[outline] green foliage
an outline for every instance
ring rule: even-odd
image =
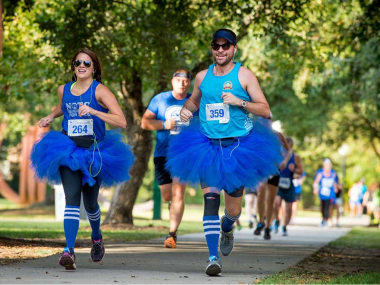
[[[70,80],[69,62],[76,49],[87,47],[97,52],[102,62],[104,83],[117,95],[127,114],[142,113],[153,95],[170,87],[171,72],[180,67],[190,68],[195,73],[207,67],[212,61],[209,45],[212,33],[218,28],[227,27],[236,31],[239,39],[236,59],[255,72],[276,118],[280,120],[285,134],[296,138],[296,149],[302,156],[309,176],[304,187],[306,205],[313,205],[314,199],[311,190],[312,176],[319,167],[322,157],[331,157],[339,174],[341,158],[337,154],[337,150],[343,142],[348,143],[352,151],[347,159],[348,164],[346,186],[354,182],[358,177],[366,176],[368,180],[374,180],[380,173],[379,163],[380,151],[380,127],[378,119],[380,115],[380,54],[379,23],[380,7],[378,0],[358,1],[332,1],[298,0],[294,1],[192,0],[124,0],[118,1],[60,0],[4,1],[4,49],[0,64],[0,117],[9,125],[5,135],[11,145],[19,142],[27,124],[35,122],[37,118],[46,115],[57,102],[56,90],[58,86]],[[142,104],[132,105],[129,92],[138,83],[142,83],[142,92],[133,94]],[[153,176],[152,164],[143,185],[148,198]],[[24,111],[29,112],[32,116],[21,120]],[[59,128],[59,119],[53,127]],[[133,124],[139,124],[135,117]]]

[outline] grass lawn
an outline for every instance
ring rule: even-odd
[[[344,236],[332,242],[310,257],[303,260],[295,266],[289,268],[281,272],[260,280],[261,284],[380,284],[380,230],[375,228],[368,228],[360,227],[352,230]]]
[[[47,220],[41,221],[19,221],[11,220],[9,221],[0,221],[0,237],[31,239],[64,239],[63,222],[59,221],[51,221]],[[134,240],[139,240],[155,238],[160,238],[166,236],[168,232],[168,221],[158,221],[139,219],[135,219],[134,227],[121,229],[104,229],[102,230],[104,238],[108,241],[122,242]],[[200,223],[184,221],[179,228],[179,233],[184,234],[198,232],[203,232],[202,224]],[[88,222],[82,222],[81,220],[78,235],[78,239],[89,239],[91,232]]]

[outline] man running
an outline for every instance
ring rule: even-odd
[[[280,177],[279,173],[278,175],[274,175],[269,178],[266,183],[262,183],[259,188],[258,195],[257,209],[259,216],[259,222],[256,228],[253,233],[255,235],[260,235],[262,230],[264,229],[264,239],[268,240],[271,239],[270,231],[270,225],[272,224],[274,203],[276,195],[278,191],[278,188]],[[284,160],[281,164],[279,168],[280,170],[284,169],[292,155],[292,152],[283,134],[279,132],[275,132],[281,141],[287,151]],[[271,112],[270,116],[270,120],[273,121],[273,117]]]
[[[285,212],[283,213],[282,226],[282,235],[287,237],[287,228],[286,228],[290,221],[292,214],[292,205],[296,200],[296,195],[294,186],[293,182],[294,174],[302,175],[303,169],[301,159],[298,154],[293,152],[293,140],[289,137],[287,137],[286,140],[291,151],[292,151],[292,155],[285,168],[281,171],[278,192],[274,204],[274,215],[277,222],[279,219],[278,215],[282,200],[286,201],[285,202]]]
[[[225,257],[231,253],[234,246],[233,224],[239,219],[241,212],[244,187],[254,189],[263,179],[278,172],[278,167],[282,160],[280,142],[273,132],[267,119],[252,120],[249,116],[250,113],[260,117],[268,118],[270,113],[269,106],[256,78],[253,72],[233,61],[234,56],[237,49],[237,42],[235,32],[227,29],[220,29],[214,33],[211,45],[215,64],[211,64],[208,69],[202,71],[197,74],[192,95],[181,110],[181,120],[186,123],[193,117],[193,113],[199,109],[199,124],[192,124],[188,127],[183,129],[177,137],[173,139],[169,147],[167,167],[174,177],[179,177],[180,181],[196,183],[200,182],[204,197],[204,210],[203,225],[206,239],[209,250],[209,258],[205,272],[212,277],[221,273],[222,266],[218,251],[219,234],[221,234],[220,243],[220,251]],[[220,191],[225,189],[225,215],[219,221]]]
[[[170,208],[169,212],[170,222],[170,226],[169,233],[163,245],[168,248],[176,248],[177,236],[177,231],[182,219],[184,208],[184,195],[187,184],[179,183],[177,179],[172,179],[170,174],[165,168],[167,152],[170,138],[174,135],[178,134],[183,124],[179,118],[179,114],[182,107],[191,94],[187,94],[191,81],[191,76],[189,71],[183,69],[179,69],[174,73],[171,81],[173,90],[161,93],[153,97],[146,111],[143,116],[141,125],[143,129],[152,131],[157,130],[156,146],[154,154],[155,176],[161,191],[164,200],[169,202]]]

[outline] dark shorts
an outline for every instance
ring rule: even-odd
[[[245,188],[245,194],[252,194],[257,195],[257,189],[252,189],[254,190],[247,188]]]
[[[286,201],[284,202],[291,203],[292,203],[296,201],[296,194],[294,188],[294,186],[291,186],[290,189],[285,189],[280,187],[278,190],[277,196],[278,196],[282,197],[280,198]]]
[[[301,193],[297,194],[296,195],[296,200],[299,201],[301,200]]]
[[[267,184],[269,184],[277,187],[279,185],[280,175],[277,175],[270,177],[267,182]]]
[[[170,173],[165,169],[166,157],[154,157],[155,171],[155,177],[159,185],[171,184],[172,183],[172,179]]]
[[[232,197],[242,197],[244,193],[244,187],[240,187],[242,188],[237,189],[230,193],[228,193],[225,191],[226,194]],[[205,182],[201,181],[201,187],[202,189],[210,187],[213,187],[208,185]]]

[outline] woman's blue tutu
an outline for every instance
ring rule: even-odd
[[[31,166],[35,171],[36,175],[40,180],[45,179],[54,184],[61,184],[61,178],[59,170],[59,166],[67,166],[73,171],[79,170],[83,173],[82,184],[94,185],[96,181],[92,175],[96,175],[99,171],[97,178],[103,187],[109,187],[118,183],[129,180],[129,168],[133,163],[135,158],[130,149],[123,136],[120,132],[114,130],[112,131],[107,131],[103,139],[97,142],[100,152],[100,156],[97,148],[94,145],[89,148],[85,148],[77,147],[75,142],[61,132],[57,131],[52,131],[45,133],[42,137],[33,147],[31,154]],[[89,171],[89,167],[92,161],[91,175]],[[92,155],[95,148],[94,156]]]
[[[200,132],[200,125],[196,123],[182,129],[181,133],[171,139],[168,152],[166,167],[173,177],[179,178],[180,182],[187,183],[194,185],[201,183],[214,188],[223,189],[229,193],[233,192],[244,187],[255,189],[259,183],[266,180],[271,175],[279,174],[278,166],[283,160],[284,149],[279,138],[271,128],[269,120],[263,119],[258,119],[253,121],[253,127],[249,135],[239,138],[230,146],[222,147],[218,144],[214,144],[210,139]]]

